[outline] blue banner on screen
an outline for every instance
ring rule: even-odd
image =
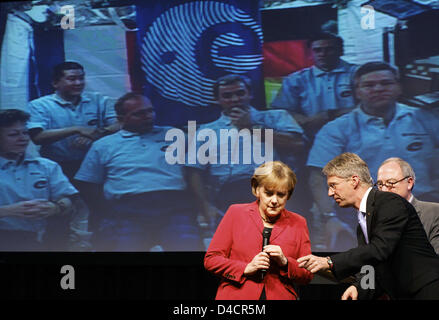
[[[195,120],[200,123],[215,120],[219,114],[219,108],[215,105],[212,89],[213,84],[218,77],[231,73],[243,74],[252,79],[254,92],[253,104],[257,109],[264,106],[262,67],[262,41],[263,41],[258,2],[253,0],[219,1],[157,1],[140,2],[137,7],[138,38],[142,69],[144,74],[144,92],[152,101],[157,113],[156,124],[161,125],[169,125],[178,126],[186,124],[188,120]]]

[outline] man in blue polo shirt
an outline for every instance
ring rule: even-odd
[[[45,250],[54,249],[53,245],[45,242],[45,234],[48,217],[62,215],[68,218],[70,225],[69,246],[65,247],[59,246],[55,249],[65,250],[69,248],[75,250],[83,250],[89,247],[88,240],[90,234],[87,229],[88,225],[88,210],[78,196],[78,192],[69,182],[62,172],[58,164],[45,158],[35,157],[26,154],[26,149],[30,141],[26,125],[30,115],[20,110],[9,109],[0,111],[0,171],[1,175],[0,184],[0,251],[14,251]],[[54,239],[55,242],[62,239]]]
[[[295,119],[302,127],[310,139],[312,140],[317,131],[326,123],[345,113],[350,111],[354,106],[354,102],[350,83],[350,79],[356,66],[339,59],[343,54],[343,39],[331,33],[325,32],[316,35],[308,42],[314,59],[314,66],[300,70],[291,74],[284,78],[281,89],[271,105],[272,108],[286,109],[292,114]]]
[[[325,125],[316,136],[306,164],[311,167],[310,186],[313,191],[314,199],[323,217],[334,217],[334,208],[332,202],[327,201],[326,183],[320,171],[329,160],[344,152],[354,152],[367,162],[371,172],[377,172],[382,161],[390,157],[401,157],[411,163],[419,178],[414,193],[418,199],[437,202],[439,198],[439,170],[437,163],[439,156],[439,116],[431,111],[406,106],[396,103],[401,91],[397,72],[394,68],[383,62],[371,62],[363,65],[356,71],[354,78],[355,93],[359,103],[358,107],[352,111]]]
[[[149,99],[138,94],[128,93],[120,98],[114,106],[122,127],[120,131],[96,141],[88,152],[75,178],[79,183],[79,187],[83,194],[88,196],[88,203],[92,208],[93,214],[99,215],[96,234],[96,245],[99,250],[118,251],[145,251],[161,249],[168,251],[200,250],[200,239],[196,223],[196,214],[191,197],[187,193],[186,184],[183,178],[182,164],[168,164],[165,158],[166,150],[170,143],[165,140],[166,132],[171,128],[154,126],[155,112]]]
[[[41,146],[40,154],[60,164],[67,177],[72,180],[74,175],[79,168],[80,164],[92,142],[119,129],[113,107],[114,102],[111,98],[92,92],[83,92],[85,87],[85,73],[82,65],[75,62],[64,62],[54,67],[53,76],[53,85],[55,93],[33,100],[28,104],[31,119],[28,124],[29,132],[34,143]]]
[[[209,221],[212,228],[216,227],[216,220],[226,211],[231,204],[255,201],[249,185],[251,176],[259,165],[254,157],[255,149],[260,147],[263,155],[265,145],[267,141],[267,129],[272,131],[272,159],[265,159],[266,161],[281,160],[296,170],[299,165],[299,159],[294,156],[299,155],[304,145],[303,130],[286,110],[271,110],[261,111],[254,108],[250,105],[252,99],[251,84],[250,79],[244,76],[231,74],[221,77],[215,83],[213,88],[214,96],[222,109],[222,114],[217,120],[199,126],[199,132],[210,129],[218,139],[215,143],[217,154],[214,160],[206,164],[187,164],[188,178],[189,184],[197,197],[202,215],[198,219]],[[261,130],[261,134],[266,140],[259,145],[253,138],[247,145],[244,140],[221,139],[222,132],[231,132],[236,129],[242,132],[248,131],[250,136],[254,137],[257,129]],[[239,154],[239,161],[232,161],[234,154]],[[245,161],[245,157],[249,157],[252,161]]]

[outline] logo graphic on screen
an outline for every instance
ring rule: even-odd
[[[97,124],[98,120],[97,119],[94,119],[90,120],[87,124],[90,126],[95,126]]]
[[[352,94],[351,90],[347,90],[349,91],[344,91],[341,93],[341,97],[345,98],[346,97],[350,97]]]
[[[39,180],[41,181],[37,181],[36,184],[35,182],[33,186],[35,187],[33,188],[42,189],[46,187],[48,182],[46,181],[48,180]]]
[[[407,146],[407,150],[410,151],[417,151],[421,149],[422,149],[423,145],[423,143],[418,141],[419,142],[414,142]]]
[[[142,42],[142,68],[146,75],[146,80],[159,91],[162,96],[171,100],[181,102],[188,106],[207,106],[214,101],[212,90],[213,80],[228,73],[246,73],[259,67],[263,60],[262,54],[255,54],[254,45],[262,46],[262,28],[252,17],[242,10],[231,5],[214,1],[193,1],[170,8],[157,17],[147,30]]]

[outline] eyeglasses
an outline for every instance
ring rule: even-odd
[[[389,189],[395,188],[394,187],[395,185],[400,182],[410,177],[411,176],[407,176],[403,178],[394,182],[388,181],[384,182],[380,181],[378,181],[374,184],[378,189],[382,189],[383,187],[384,186]]]
[[[328,189],[333,190],[331,191],[335,191],[337,190],[337,186],[341,184],[343,182],[348,181],[351,179],[349,178],[347,179],[343,179],[342,181],[338,182],[329,183],[328,185]]]

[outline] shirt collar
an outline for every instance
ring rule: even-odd
[[[53,94],[53,100],[59,104],[60,105],[64,107],[76,108],[76,106],[74,105],[69,101],[64,100],[61,96],[58,95],[58,93],[54,93],[56,94]],[[83,94],[82,93],[81,98],[78,104],[79,105],[84,102],[90,102],[91,100],[90,98]]]
[[[409,203],[412,203],[413,202],[413,198],[414,198],[413,194],[411,194],[409,199],[408,200]]]
[[[123,129],[119,130],[119,134],[124,138],[130,138],[132,137],[146,135],[152,133],[156,133],[160,131],[159,127],[154,126],[151,131],[147,132],[143,134],[137,133],[138,132],[133,132]]]
[[[367,199],[369,194],[372,189],[372,187],[369,187],[363,196],[363,197],[360,204],[359,211],[363,213],[366,213],[367,209]]]
[[[399,120],[401,118],[405,117],[405,116],[413,114],[414,111],[408,107],[397,103],[395,105],[395,113],[391,121],[395,120]],[[378,119],[383,119],[380,117],[376,116],[365,113],[361,108],[361,105],[358,105],[358,109],[361,115],[361,118],[365,120],[363,122],[368,123],[372,121],[376,121]]]
[[[346,72],[345,64],[340,58],[339,61],[336,67],[333,69],[329,71],[325,71],[320,69],[316,66],[314,65],[312,68],[315,75],[315,76],[319,77],[325,75],[325,74],[338,73]]]
[[[0,156],[0,169],[5,169],[10,166],[13,165],[18,165],[19,163],[23,163],[38,162],[38,159],[35,157],[28,154],[25,154],[24,159],[23,157],[22,161],[11,160]]]

